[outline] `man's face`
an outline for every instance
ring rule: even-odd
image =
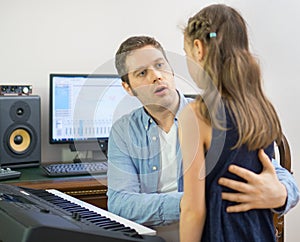
[[[150,45],[133,51],[126,59],[126,63],[130,85],[124,83],[124,87],[131,95],[135,95],[143,104],[147,106],[155,104],[162,107],[167,108],[174,102],[174,95],[177,95],[174,78],[174,75],[172,69],[160,50],[157,49]]]

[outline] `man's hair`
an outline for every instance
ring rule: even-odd
[[[125,82],[130,85],[128,75],[128,70],[126,64],[126,60],[128,55],[133,51],[144,47],[150,45],[162,52],[162,53],[166,60],[167,60],[167,58],[164,50],[160,43],[152,37],[146,36],[134,36],[125,40],[120,46],[116,53],[115,58],[115,66],[123,82]]]

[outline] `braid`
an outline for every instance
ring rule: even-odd
[[[209,33],[213,32],[212,29],[212,25],[210,20],[201,16],[198,18],[190,19],[190,21],[186,29],[186,32],[191,39],[192,41],[196,39],[200,39],[205,41],[206,44],[209,37]]]
[[[218,72],[220,60],[219,62],[218,60],[222,55],[219,50],[219,44],[221,38],[217,32],[216,23],[215,21],[213,25],[210,17],[204,14],[198,14],[190,19],[185,30],[185,36],[186,34],[192,43],[196,38],[202,41],[207,49],[206,53],[207,53],[204,57],[204,64],[203,68],[208,75],[210,80],[208,89],[211,91],[204,92],[201,96],[197,97],[200,102],[199,109],[201,114],[205,119],[207,123],[215,127],[222,129],[222,121],[218,120],[217,115],[219,110],[220,102],[220,94],[216,91],[221,91],[215,88],[219,86],[218,83]],[[215,36],[211,37],[211,33],[215,33]],[[205,75],[207,79],[207,75],[203,74]]]

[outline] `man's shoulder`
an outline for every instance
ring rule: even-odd
[[[114,122],[113,127],[113,128],[120,127],[124,128],[126,126],[133,126],[138,125],[141,121],[138,120],[142,120],[144,113],[143,107],[141,107],[134,110],[129,113],[122,116]]]

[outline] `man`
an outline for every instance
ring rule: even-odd
[[[109,211],[141,224],[149,226],[159,226],[172,224],[178,222],[180,210],[180,201],[183,189],[181,166],[181,154],[177,137],[177,116],[181,110],[189,101],[180,93],[176,89],[173,70],[169,64],[165,53],[162,47],[155,39],[145,36],[131,37],[123,42],[116,54],[115,62],[118,73],[121,77],[123,87],[129,94],[138,98],[144,106],[122,117],[114,123],[109,139],[108,154],[108,207]],[[219,184],[236,190],[238,193],[223,193],[222,198],[239,203],[228,208],[228,212],[238,212],[256,208],[270,208],[279,213],[283,214],[296,205],[299,199],[299,191],[293,177],[273,160],[274,168],[268,157],[262,156],[261,160],[264,168],[261,174],[255,174],[242,168],[234,166],[228,167],[231,172],[245,179],[247,183],[230,180],[222,178]]]

